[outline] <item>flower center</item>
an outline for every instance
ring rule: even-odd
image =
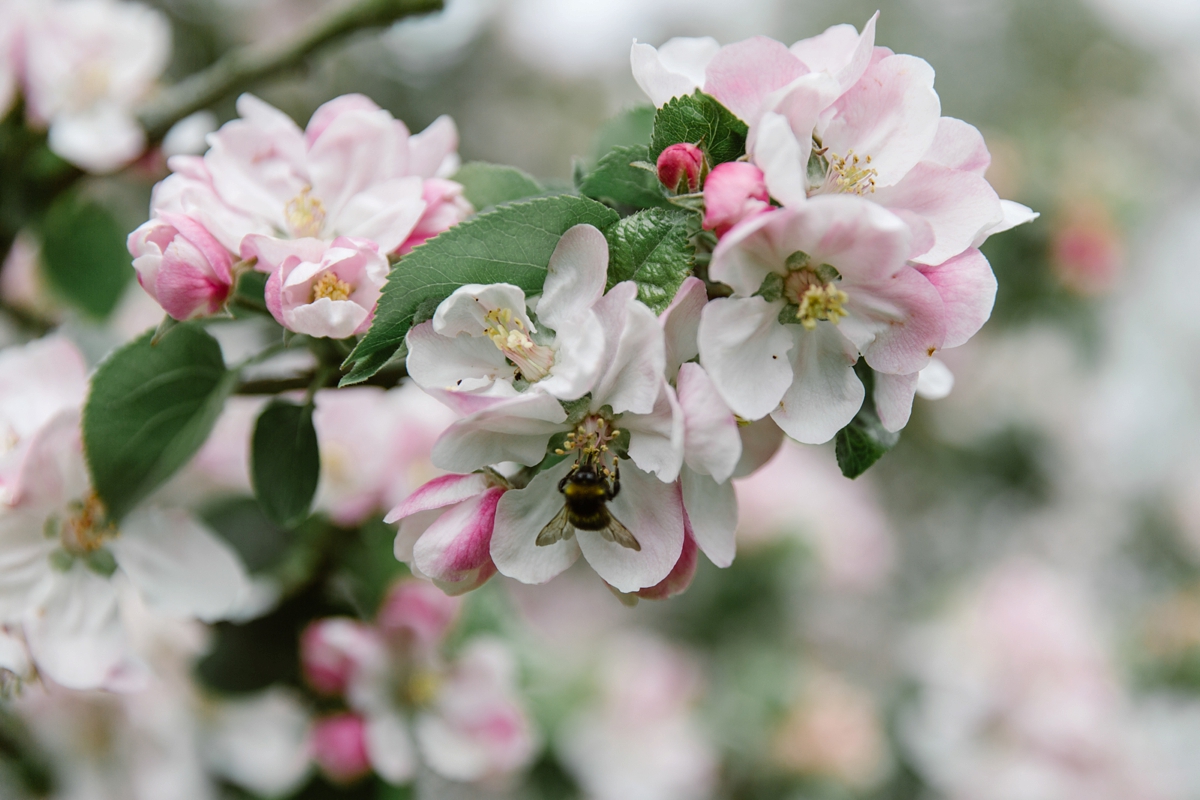
[[[843,307],[849,298],[847,293],[839,289],[833,280],[826,280],[816,268],[807,265],[793,270],[784,278],[783,294],[786,299],[797,307],[796,320],[808,330],[814,330],[818,321],[830,321],[836,324],[844,317],[848,316],[848,312]]]
[[[353,289],[350,284],[341,280],[332,271],[326,271],[312,287],[312,302],[325,298],[335,301],[343,301],[348,300]]]
[[[73,501],[68,507],[68,516],[59,524],[58,534],[64,550],[72,555],[84,556],[99,550],[105,543],[118,535],[117,526],[107,518],[106,509],[94,492],[89,492],[87,496],[81,500]]]
[[[576,450],[579,454],[577,462],[590,461],[598,466],[605,474],[609,474],[609,468],[602,459],[610,454],[610,444],[622,434],[621,430],[615,427],[614,421],[600,414],[589,414],[568,433],[562,447],[554,449],[555,455],[565,455]]]
[[[548,346],[536,344],[526,332],[524,322],[507,307],[489,310],[485,316],[488,323],[485,333],[502,353],[515,365],[523,378],[530,383],[535,383],[548,375],[554,363],[554,350]]]
[[[319,237],[324,227],[326,216],[326,210],[321,200],[311,194],[311,187],[306,187],[285,206],[285,217],[290,232],[293,238]]]
[[[436,672],[429,669],[418,669],[408,678],[404,685],[404,699],[413,707],[425,707],[431,704],[437,695],[442,683],[442,677]]]
[[[870,155],[861,158],[851,150],[843,158],[832,152],[825,152],[824,156],[828,166],[824,181],[813,194],[842,193],[862,195],[875,192],[875,178],[879,172],[870,166],[872,159]]]

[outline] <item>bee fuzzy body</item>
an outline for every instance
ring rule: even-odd
[[[594,461],[585,461],[577,464],[559,483],[558,488],[564,497],[564,506],[539,533],[536,540],[537,546],[546,546],[574,536],[576,530],[598,532],[602,538],[633,550],[640,551],[641,547],[635,536],[608,511],[607,503],[616,497],[620,490],[619,474],[616,470],[610,475],[607,470],[598,469]]]

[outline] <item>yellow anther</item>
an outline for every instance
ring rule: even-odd
[[[83,500],[71,503],[69,516],[62,522],[59,533],[63,548],[73,555],[85,555],[99,549],[108,541],[116,536],[118,532],[116,526],[107,519],[106,509],[94,492],[90,492]]]
[[[489,323],[484,332],[510,361],[516,366],[521,377],[531,383],[535,383],[548,375],[554,363],[554,352],[552,348],[535,343],[526,331],[522,319],[507,308],[497,308],[487,312],[485,319]]]
[[[844,158],[830,151],[826,156],[828,168],[825,182],[820,191],[824,193],[849,193],[861,195],[875,192],[875,179],[878,174],[877,170],[869,166],[872,162],[871,155],[861,158],[850,150]]]
[[[326,218],[326,210],[320,199],[311,195],[311,187],[306,187],[285,206],[285,216],[289,231],[293,237],[299,238],[310,237],[319,237],[323,231]]]
[[[312,291],[312,301],[327,298],[334,301],[341,301],[348,300],[354,289],[351,285],[341,280],[332,272],[325,272],[313,286]]]
[[[810,286],[800,299],[796,316],[800,323],[808,330],[814,330],[818,321],[827,320],[835,324],[848,315],[843,306],[849,299],[847,294],[836,287],[831,281],[822,286],[816,285]]]

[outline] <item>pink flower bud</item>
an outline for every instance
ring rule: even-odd
[[[657,160],[657,172],[660,181],[671,190],[678,193],[697,191],[706,172],[706,163],[703,151],[692,143],[678,143],[664,149]]]
[[[141,285],[171,317],[180,320],[209,315],[218,311],[226,300],[232,284],[232,256],[204,226],[189,217],[179,214],[161,213],[130,234],[127,243]]]
[[[460,598],[448,596],[433,584],[420,580],[407,580],[395,584],[388,593],[378,613],[376,623],[385,634],[408,634],[421,644],[429,646],[437,644],[456,619],[461,603]]]
[[[354,713],[341,713],[316,721],[310,735],[310,745],[313,758],[324,775],[334,783],[347,784],[359,779],[370,772],[371,766],[367,749],[365,721]]]
[[[310,623],[300,638],[300,654],[302,671],[309,684],[319,693],[332,695],[344,693],[352,680],[366,665],[382,657],[382,645],[374,629],[363,623],[347,618],[327,618]]]
[[[704,187],[705,216],[703,225],[705,229],[713,230],[721,237],[737,223],[770,208],[769,197],[762,170],[752,164],[745,162],[728,162],[716,166],[709,175]]]

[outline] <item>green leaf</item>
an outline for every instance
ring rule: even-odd
[[[237,379],[237,373],[226,369],[218,342],[195,324],[182,324],[170,329],[158,344],[152,346],[153,329],[109,356],[97,369],[83,413],[83,440],[94,487],[113,519],[119,519],[187,462],[205,441]]]
[[[471,162],[462,166],[451,179],[463,185],[465,198],[479,211],[493,206],[542,194],[545,190],[534,178],[523,171],[513,167],[482,162]]]
[[[564,232],[577,224],[590,224],[604,230],[617,221],[618,214],[604,205],[583,197],[557,196],[504,206],[463,222],[413,250],[394,265],[379,302],[371,328],[345,362],[351,373],[341,379],[341,386],[363,381],[379,370],[400,347],[418,312],[429,313],[462,284],[508,282],[530,293],[541,292],[549,259]]]
[[[313,408],[310,404],[300,405],[277,399],[269,404],[258,417],[252,438],[251,475],[255,494],[268,518],[285,527],[292,527],[307,518],[318,483],[320,471],[319,445],[312,419]]]
[[[633,280],[638,285],[638,298],[657,313],[661,313],[670,303],[681,284],[692,272],[694,264],[694,248],[690,241],[692,216],[685,212],[650,209],[622,219],[606,233],[610,248],[609,287],[625,280]]]
[[[695,144],[705,151],[711,166],[738,159],[745,154],[748,126],[713,98],[697,90],[693,95],[674,98],[656,112],[650,150],[651,159],[656,161],[662,150],[673,144],[685,142]]]
[[[41,225],[42,259],[48,281],[58,294],[93,317],[106,318],[115,307],[134,272],[131,258],[126,248],[126,233],[105,208],[82,197],[73,191],[61,196],[49,209]]]
[[[592,160],[598,161],[613,148],[623,146],[645,145],[651,137],[656,109],[651,105],[642,105],[624,111],[603,123],[595,138]]]
[[[656,172],[633,165],[637,162],[648,163],[649,151],[645,145],[615,147],[601,159],[595,170],[585,176],[578,187],[583,195],[615,205],[631,206],[635,208],[670,207]]]
[[[862,407],[852,421],[836,434],[835,445],[836,458],[844,476],[853,479],[863,474],[899,441],[900,433],[885,430],[876,412],[873,399],[874,372],[861,361],[855,368],[866,389],[865,399]]]

